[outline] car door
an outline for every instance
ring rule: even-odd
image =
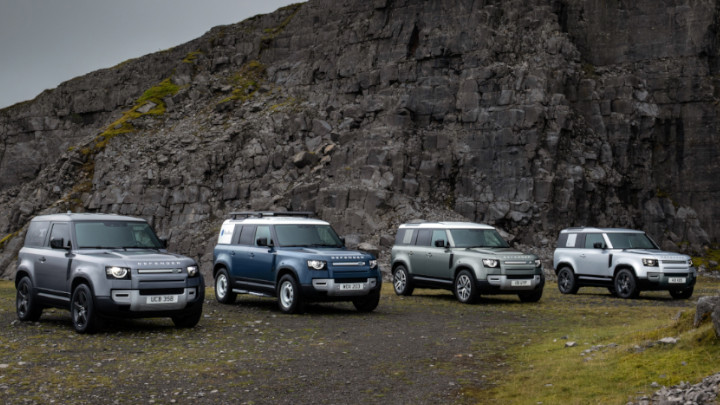
[[[411,259],[411,264],[416,275],[431,278],[448,279],[452,276],[448,274],[449,250],[444,247],[438,247],[434,245],[434,241],[443,240],[446,245],[448,238],[444,229],[420,229],[418,235]]]
[[[50,248],[50,241],[61,239],[63,247],[71,248],[70,225],[65,222],[59,222],[51,224],[50,237],[42,252],[36,259],[35,267],[37,287],[42,294],[51,295],[55,298],[69,298],[69,287],[68,282],[70,273],[71,257],[70,250],[65,248]]]
[[[610,252],[607,248],[607,243],[602,233],[589,233],[585,235],[585,243],[583,248],[579,255],[578,270],[578,274],[596,277],[604,277],[611,276],[609,264]]]

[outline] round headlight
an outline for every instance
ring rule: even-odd
[[[198,267],[196,266],[188,266],[187,269],[188,276],[193,277],[197,275],[198,273]]]
[[[498,267],[498,261],[494,259],[483,259],[482,261],[485,267],[492,268]]]
[[[107,267],[106,270],[106,274],[114,277],[120,279],[124,278],[128,275],[129,269],[121,267],[113,266],[111,267]]]
[[[307,263],[308,267],[315,270],[321,270],[325,268],[326,263],[325,261],[317,260],[308,260]]]

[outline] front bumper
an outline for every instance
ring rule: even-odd
[[[670,273],[652,272],[648,272],[646,279],[640,279],[638,280],[640,288],[646,290],[683,290],[694,286],[697,279],[693,272],[674,272]]]
[[[341,279],[336,279],[329,278],[325,279],[312,279],[312,288],[317,292],[330,297],[346,297],[367,295],[378,286],[378,280],[375,278],[368,278],[363,281],[344,281]]]
[[[196,311],[201,311],[205,295],[204,284],[196,287],[188,287],[178,291],[171,291],[165,292],[157,291],[149,295],[140,294],[140,290],[112,290],[110,296],[99,296],[94,299],[99,313],[103,315],[128,318],[164,317],[184,314]],[[173,302],[162,302],[169,296],[174,296]]]
[[[478,280],[477,283],[481,294],[513,294],[525,291],[530,291],[543,288],[545,280],[543,275],[536,274],[521,278],[516,276],[514,277],[509,277],[506,275],[488,275],[486,280]]]

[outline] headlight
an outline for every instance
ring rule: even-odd
[[[649,267],[658,267],[658,260],[656,259],[643,258],[642,261],[644,266]]]
[[[308,268],[316,270],[322,270],[326,268],[326,261],[318,260],[308,260],[307,262]]]
[[[484,266],[490,268],[497,268],[499,263],[498,260],[492,259],[483,259],[482,261]]]
[[[198,273],[198,267],[196,266],[188,266],[187,269],[187,273],[189,277],[193,277],[197,275]]]
[[[534,262],[536,267],[541,267],[541,260],[539,259],[535,259],[535,261]]]
[[[693,263],[692,259],[689,259],[688,261],[688,265],[689,267],[693,267]]]
[[[125,279],[130,279],[130,270],[129,268],[113,266],[106,266],[106,278]]]
[[[373,269],[377,267],[377,260],[373,259],[371,259],[370,261],[369,259],[369,264],[370,268],[372,268]]]

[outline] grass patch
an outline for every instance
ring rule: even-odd
[[[707,269],[711,271],[720,271],[720,250],[717,246],[713,246],[713,247],[706,249],[703,256],[697,256],[692,258],[693,262],[696,266],[703,266]]]
[[[230,79],[230,81],[233,87],[233,90],[230,96],[220,101],[220,103],[237,100],[244,102],[254,96],[260,85],[266,78],[266,66],[256,60],[252,60],[243,65],[240,71],[233,75]]]
[[[488,390],[466,388],[463,393],[481,403],[492,397],[493,403],[514,404],[594,404],[625,403],[644,395],[650,396],[658,389],[656,384],[667,386],[676,385],[683,381],[698,382],[707,376],[720,371],[720,343],[709,323],[693,328],[694,310],[686,310],[678,315],[679,309],[671,304],[675,301],[664,298],[665,292],[642,293],[640,300],[660,298],[668,304],[650,307],[633,305],[632,301],[610,299],[599,302],[593,298],[589,301],[579,296],[561,296],[552,285],[548,285],[540,305],[530,310],[552,316],[547,330],[531,337],[529,342],[509,350],[511,372],[495,376],[500,385]],[[701,277],[698,288],[716,293],[720,288],[720,282]],[[678,338],[678,344],[664,344],[657,342],[664,337]],[[542,309],[549,300],[566,303],[547,310]],[[576,347],[565,347],[566,342],[576,342]]]

